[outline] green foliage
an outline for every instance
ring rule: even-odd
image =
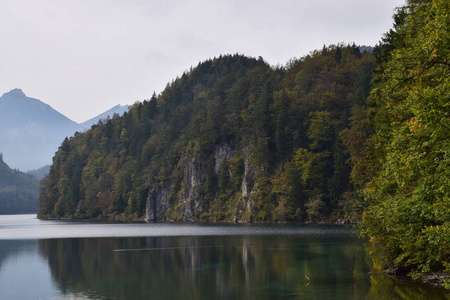
[[[17,170],[12,170],[3,160],[3,156],[0,152],[0,214],[11,214],[32,213],[36,212],[38,200],[39,182],[37,178]]]
[[[151,100],[136,104],[122,116],[102,121],[86,132],[65,140],[56,154],[48,176],[43,181],[39,209],[39,218],[92,218],[141,219],[151,215],[160,220],[250,221],[326,221],[345,218],[339,203],[344,194],[349,202],[354,190],[348,179],[350,170],[346,163],[349,157],[338,133],[348,127],[352,106],[364,104],[364,97],[369,85],[374,58],[369,54],[361,55],[355,45],[337,45],[328,47],[292,62],[285,70],[274,70],[261,59],[253,59],[238,55],[228,55],[203,62],[169,84],[162,94],[153,96]]]
[[[411,1],[399,11],[397,19],[400,20],[395,33],[390,34],[386,40],[395,40],[390,56],[383,64],[374,95],[376,110],[374,120],[377,132],[371,139],[372,143],[371,148],[379,162],[371,179],[365,187],[365,195],[369,206],[364,217],[364,233],[371,238],[371,250],[378,263],[384,267],[403,268],[409,270],[414,269],[420,273],[443,270],[450,259],[450,157],[448,152],[450,148],[450,111],[448,94],[450,94],[450,7],[448,1],[434,0],[432,1]]]
[[[280,177],[272,180],[272,184],[273,188],[272,191],[278,200],[278,205],[275,211],[275,220],[288,221],[304,221],[304,208],[306,200],[306,196],[304,193],[300,172],[294,162],[290,162],[284,165],[284,170],[281,174]]]

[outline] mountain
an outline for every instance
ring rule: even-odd
[[[154,95],[150,100],[135,104],[121,117],[114,117],[84,132],[64,141],[56,154],[48,176],[43,180],[38,211],[39,218],[100,218],[168,221],[280,221],[354,221],[360,219],[362,205],[350,180],[351,160],[349,149],[358,149],[357,137],[365,135],[350,128],[361,112],[365,112],[373,71],[376,65],[373,55],[368,52],[361,53],[355,45],[326,47],[300,59],[292,60],[286,68],[272,68],[261,58],[257,59],[238,55],[227,55],[204,61],[172,82],[159,96]]]
[[[117,105],[103,113],[80,124],[83,129],[86,130],[90,128],[91,126],[96,124],[101,120],[105,120],[109,117],[113,117],[116,113],[119,116],[123,115],[127,110],[128,112],[129,106],[127,105]]]
[[[3,160],[3,155],[0,153],[0,214],[34,213],[37,211],[37,207],[39,190],[39,181],[34,177],[16,170],[12,170]]]
[[[35,169],[27,171],[26,173],[35,177],[39,180],[41,180],[49,173],[50,165],[46,165],[38,169]]]
[[[118,105],[94,118],[81,124],[76,123],[63,115],[48,105],[37,99],[27,97],[23,91],[19,89],[14,89],[0,96],[0,150],[3,154],[5,159],[11,167],[25,171],[36,169],[51,164],[53,155],[61,144],[65,137],[73,136],[77,131],[82,132],[100,120],[114,115],[114,113],[121,115],[128,107]]]
[[[48,105],[36,99],[28,97],[19,89],[15,89],[0,96],[0,149],[9,165],[15,168],[26,171],[32,169],[36,169],[51,163],[51,159],[58,147],[66,136],[71,136],[77,131],[81,131],[81,126],[58,112]]]

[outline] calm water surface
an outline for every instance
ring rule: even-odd
[[[444,291],[408,283],[395,282],[383,276],[370,273],[369,263],[362,243],[350,227],[327,225],[254,225],[158,224],[115,224],[63,221],[38,221],[34,215],[0,216],[0,299],[428,299],[450,299],[449,295]]]

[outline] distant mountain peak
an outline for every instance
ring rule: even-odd
[[[0,123],[0,150],[3,154],[9,166],[23,170],[35,169],[51,163],[51,159],[55,151],[66,136],[71,136],[77,131],[81,130],[81,126],[76,123],[55,110],[49,105],[37,99],[26,96],[24,92],[17,88],[3,94],[0,98],[0,110],[1,114]]]
[[[15,169],[19,169],[25,171],[39,168],[45,165],[51,164],[53,155],[60,145],[64,138],[73,136],[75,132],[80,132],[88,129],[102,119],[111,118],[116,114],[121,115],[128,110],[128,106],[117,105],[107,111],[88,121],[81,124],[76,123],[54,109],[49,105],[38,99],[28,97],[20,88],[15,88],[3,94],[0,98],[0,153],[4,153],[4,157],[0,157],[0,163],[5,159],[9,166]]]
[[[0,173],[2,170],[9,169],[9,166],[4,162],[3,157],[3,153],[0,153]],[[1,187],[1,182],[0,185]]]
[[[2,97],[10,97],[19,98],[26,97],[25,93],[20,89],[17,88],[3,94]]]
[[[92,125],[96,124],[101,120],[105,120],[109,117],[111,118],[116,114],[120,116],[124,114],[127,110],[128,112],[129,106],[127,105],[122,105],[118,104],[105,112],[80,124],[85,130],[89,129]]]

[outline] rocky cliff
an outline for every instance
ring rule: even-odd
[[[48,177],[44,179],[39,208],[39,217],[90,218],[105,218],[156,221],[308,221],[319,220],[323,221],[358,217],[357,204],[351,196],[353,188],[349,179],[348,157],[340,132],[348,126],[353,106],[365,103],[361,85],[370,82],[372,69],[362,65],[372,65],[373,57],[369,54],[361,55],[353,45],[342,48],[333,46],[292,63],[288,68],[272,68],[262,60],[236,55],[224,56],[203,62],[169,84],[161,95],[154,95],[150,100],[137,103],[126,113],[101,122],[85,132],[64,141],[56,155]]]

